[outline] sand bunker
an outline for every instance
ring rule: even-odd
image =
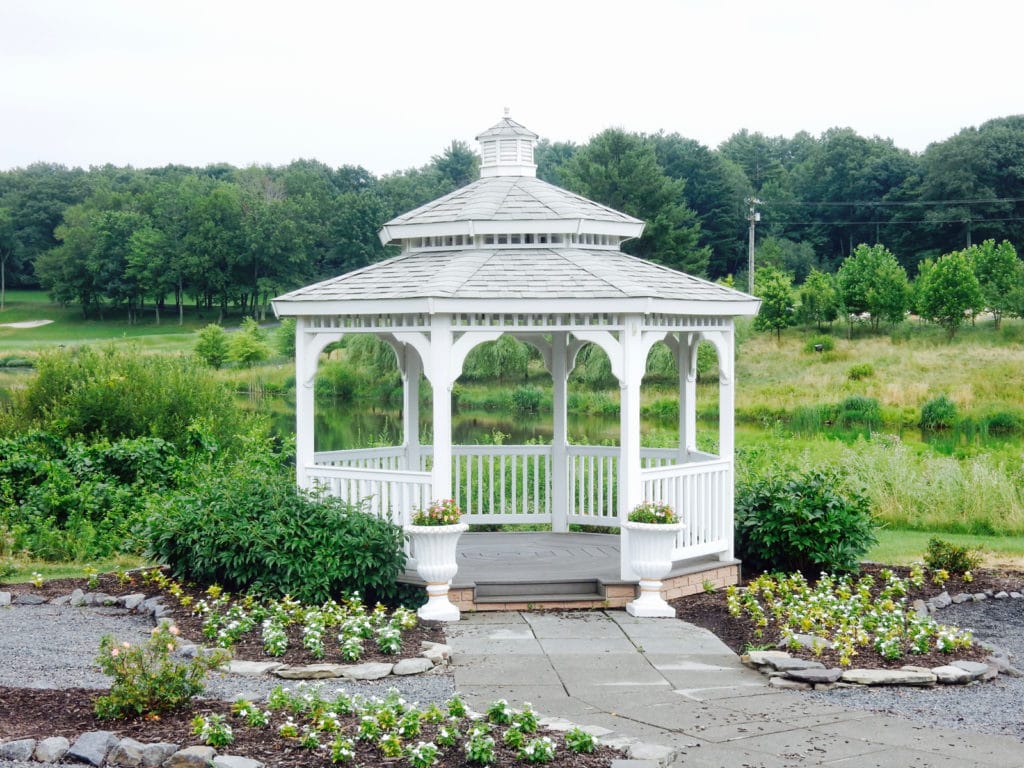
[[[33,328],[49,324],[53,322],[52,320],[45,319],[41,320],[37,320],[8,323],[0,323],[0,327],[20,328],[18,329],[27,328]]]

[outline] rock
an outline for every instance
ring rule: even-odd
[[[350,667],[343,665],[325,663],[301,666],[282,666],[273,671],[273,675],[285,679],[325,679],[342,677]]]
[[[55,763],[61,760],[67,752],[70,747],[70,741],[63,737],[51,737],[39,741],[33,753],[33,759],[38,762],[45,763]]]
[[[549,717],[539,719],[538,724],[541,728],[558,732],[565,732],[571,730],[576,727],[574,723],[563,718],[557,717]]]
[[[972,595],[972,601],[979,602],[984,601],[988,599],[989,595],[983,592],[979,592]]]
[[[159,607],[162,607],[162,597],[158,596],[144,599],[136,609],[141,613],[154,614]]]
[[[770,659],[787,658],[791,658],[789,653],[782,651],[752,651],[741,656],[741,661],[748,666],[759,667],[767,665]]]
[[[84,592],[81,589],[77,588],[69,595],[69,604],[75,607],[81,607],[87,604]]]
[[[991,667],[996,669],[998,673],[1008,677],[1017,678],[1024,676],[1022,672],[1011,664],[1007,656],[993,655],[986,659],[986,663]]]
[[[809,634],[798,633],[791,636],[791,642],[797,644],[800,648],[813,651],[817,648],[824,649],[831,649],[835,646],[829,640]],[[790,642],[780,642],[778,646],[781,650],[790,647]]]
[[[66,757],[71,760],[77,760],[95,766],[103,765],[109,751],[118,744],[119,738],[111,731],[90,731],[79,736],[66,753]]]
[[[1020,593],[1022,592],[1013,591],[1009,593],[1009,595],[1011,599],[1020,599],[1024,598],[1024,594]]]
[[[13,599],[13,605],[39,605],[45,603],[46,599],[40,596],[32,594],[20,594]]]
[[[65,595],[54,598],[49,601],[50,604],[56,606],[61,607],[65,606],[69,604],[71,600],[70,595]]]
[[[430,659],[421,657],[415,657],[400,660],[393,667],[392,674],[402,676],[406,675],[421,674],[428,671],[433,668],[434,664]]]
[[[953,604],[961,604],[972,600],[973,596],[969,594],[965,593],[959,593],[951,598]]]
[[[956,667],[966,672],[971,675],[971,679],[979,679],[985,676],[990,670],[989,664],[971,661],[958,661],[952,662],[952,666]]]
[[[178,654],[185,658],[195,658],[200,654],[201,650],[200,646],[192,643],[185,643],[178,647]]]
[[[257,677],[271,673],[285,665],[278,662],[260,662],[240,660],[230,661],[227,667],[229,673],[247,677]]]
[[[952,599],[946,590],[942,592],[942,593],[931,598],[928,602],[933,608],[933,610],[938,610],[947,607],[952,603]]]
[[[432,661],[434,665],[441,665],[450,659],[452,651],[450,646],[446,644],[423,641],[421,645],[422,649],[421,656]]]
[[[927,603],[921,599],[915,599],[911,605],[912,609],[916,612],[918,616],[925,617],[929,615],[930,611]]]
[[[212,763],[215,768],[265,768],[265,763],[245,757],[230,755],[219,755],[214,758]]]
[[[930,670],[936,677],[938,682],[942,684],[965,684],[973,679],[970,673],[958,667],[950,665],[938,666]]]
[[[393,668],[392,664],[377,662],[369,662],[362,664],[356,665],[345,668],[344,677],[354,680],[374,680],[383,678],[391,674]]]
[[[7,606],[11,604],[12,597],[10,592],[0,591],[0,606]]]
[[[179,745],[173,743],[160,742],[145,745],[143,752],[142,762],[140,768],[157,768],[179,750]]]
[[[768,683],[769,687],[786,690],[810,690],[813,686],[809,683],[795,680],[785,677],[772,677]]]
[[[122,738],[118,743],[111,751],[108,757],[108,763],[113,766],[124,766],[127,768],[137,768],[142,765],[144,750],[146,745],[132,738]]]
[[[1005,591],[998,591],[993,597],[998,600],[1004,600],[1009,598],[1009,594]]]
[[[119,597],[119,602],[126,610],[134,610],[145,601],[146,597],[144,594],[139,593],[135,593]]]
[[[214,748],[206,746],[192,746],[180,750],[174,753],[163,762],[163,768],[207,768],[217,754]]]
[[[86,605],[95,607],[98,606],[112,606],[117,605],[118,600],[116,598],[108,594],[100,592],[93,593],[86,593],[84,597]]]
[[[0,744],[0,759],[14,761],[19,761],[23,762],[31,759],[37,743],[35,739],[21,739]]]
[[[872,669],[850,669],[843,672],[841,678],[843,682],[856,683],[862,685],[915,685],[919,686],[932,685],[936,682],[936,676],[930,672],[923,672],[900,670]]]
[[[773,669],[782,672],[789,672],[794,670],[817,669],[824,669],[824,665],[820,662],[797,658],[787,657],[785,658],[776,658],[768,659],[767,665]]]
[[[824,684],[831,684],[839,681],[842,675],[842,670],[838,668],[809,668],[803,669],[790,670],[786,672],[786,677],[790,679],[815,685]]]

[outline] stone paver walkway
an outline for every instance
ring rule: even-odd
[[[1011,738],[930,728],[898,718],[839,708],[768,687],[765,677],[743,666],[734,653],[711,633],[680,621],[637,619],[617,610],[570,613],[530,613],[526,612],[463,614],[463,620],[446,626],[457,690],[479,712],[495,699],[506,698],[512,705],[528,701],[542,715],[568,720],[630,749],[631,757],[682,766],[720,766],[724,768],[779,768],[785,766],[850,766],[856,768],[956,767],[961,768],[1024,768],[1024,745]]]

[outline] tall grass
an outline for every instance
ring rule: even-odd
[[[841,462],[851,479],[863,488],[871,501],[873,511],[879,521],[893,528],[975,534],[1024,535],[1024,462],[1019,455],[987,453],[961,458],[938,455],[927,449],[919,452],[897,440],[861,440],[843,451]]]

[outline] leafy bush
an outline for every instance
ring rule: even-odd
[[[875,528],[866,498],[851,490],[843,488],[842,479],[836,471],[812,469],[793,476],[774,475],[748,480],[737,486],[735,523],[737,556],[756,570],[799,571],[813,576],[822,570],[845,572],[858,570],[860,559],[876,541]]]
[[[105,557],[118,552],[137,552],[142,548],[135,537],[150,499],[176,484],[180,461],[174,446],[158,438],[139,438],[110,442],[104,439],[90,444],[80,440],[66,443],[48,432],[32,432],[0,441],[0,530],[7,530],[15,550],[29,550],[34,556],[47,560],[82,560]]]
[[[852,366],[848,371],[848,378],[852,381],[859,381],[863,379],[872,377],[875,373],[873,365],[869,363],[863,363]]]
[[[956,574],[961,574],[979,567],[981,560],[980,553],[968,547],[955,545],[948,541],[937,538],[930,538],[924,560],[929,569],[937,571],[941,569]]]
[[[216,369],[220,368],[228,359],[228,341],[226,331],[220,326],[216,324],[210,324],[198,331],[198,340],[194,348],[195,354],[206,364]]]
[[[870,397],[854,395],[844,399],[839,405],[837,421],[841,427],[862,426],[871,428],[880,424],[882,420],[880,406],[876,399]]]
[[[303,601],[319,603],[345,592],[358,591],[367,601],[392,601],[397,592],[396,579],[403,572],[405,561],[400,528],[333,498],[317,499],[297,488],[277,457],[255,454],[250,461],[226,468],[213,468],[197,481],[195,489],[174,494],[153,507],[147,530],[150,557],[168,565],[174,577],[206,584],[218,584],[232,591],[254,591],[272,596],[289,594]]]
[[[216,669],[228,660],[227,654],[221,651],[200,654],[184,663],[175,662],[168,657],[176,646],[177,628],[163,624],[153,630],[152,638],[143,646],[117,642],[111,635],[102,637],[97,662],[104,673],[115,678],[109,693],[96,698],[95,711],[100,718],[123,718],[141,715],[153,715],[182,708],[204,690],[205,678],[209,670]]]
[[[296,318],[283,318],[279,327],[274,334],[274,344],[277,352],[293,360],[296,352]]]
[[[263,333],[258,324],[253,318],[244,318],[240,330],[230,335],[227,343],[229,360],[246,366],[252,366],[264,360],[270,356],[270,348],[264,339]]]
[[[813,336],[807,340],[804,346],[804,351],[809,353],[814,352],[830,352],[834,350],[835,344],[833,336],[821,334]],[[817,349],[820,345],[821,349]]]
[[[37,374],[30,379],[18,406],[25,420],[60,435],[115,439],[156,436],[173,444],[182,452],[196,447],[196,441],[226,449],[237,445],[238,437],[253,428],[254,419],[236,406],[230,389],[208,376],[208,371],[192,358],[143,354],[134,348],[120,349],[111,345],[100,349],[54,350],[41,353],[37,360]]]
[[[543,393],[539,388],[531,386],[521,386],[514,389],[511,395],[513,410],[518,413],[534,413],[538,411],[542,400]]]
[[[926,402],[921,411],[920,427],[924,429],[937,430],[950,428],[956,424],[957,418],[957,406],[945,396],[945,394]]]
[[[1013,411],[1001,410],[987,414],[984,418],[985,425],[989,433],[996,434],[1011,434],[1021,432],[1024,428],[1024,418],[1019,414]]]

